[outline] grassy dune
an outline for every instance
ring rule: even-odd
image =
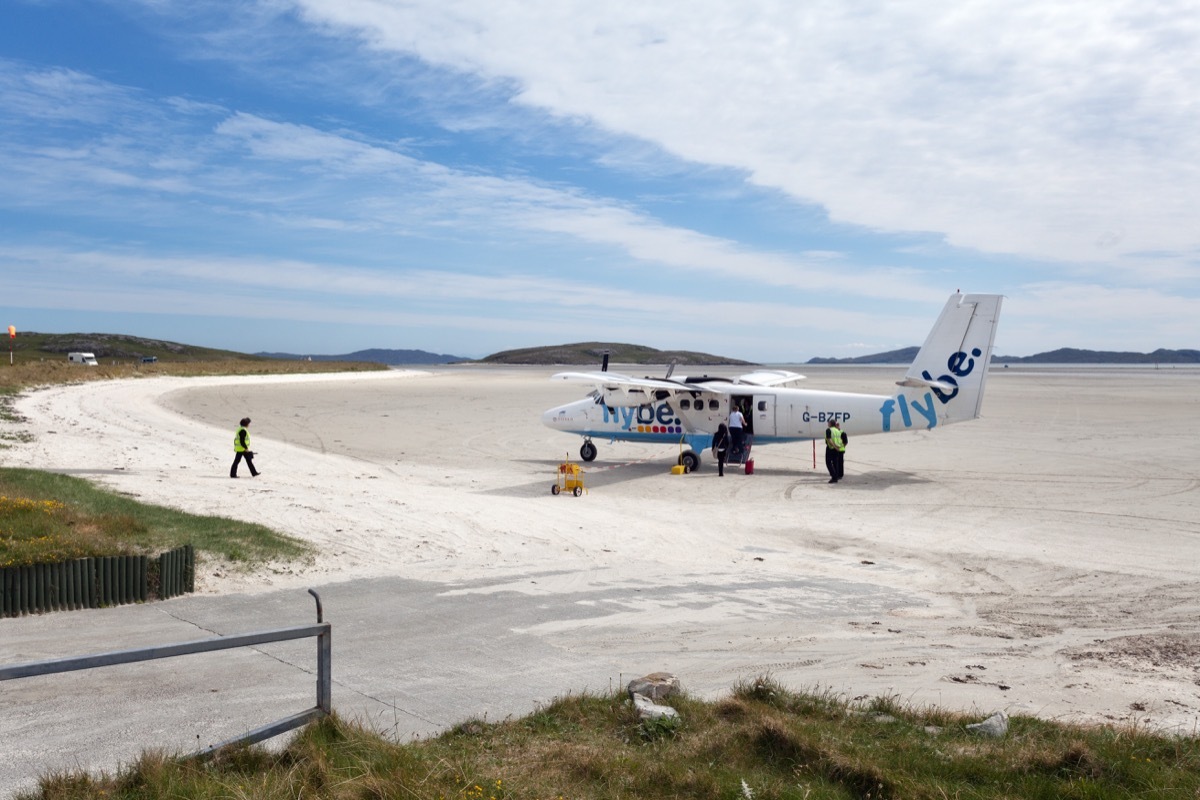
[[[823,693],[794,693],[765,678],[736,686],[728,699],[708,703],[681,695],[666,700],[680,712],[680,723],[641,722],[623,694],[563,698],[524,718],[499,722],[467,721],[437,738],[402,744],[336,717],[306,727],[279,753],[253,748],[234,749],[208,762],[151,753],[114,775],[87,777],[77,773],[46,777],[39,791],[22,800],[81,798],[288,798],[452,800],[666,800],[709,797],[724,800],[849,800],[853,798],[905,798],[911,800],[1031,798],[1195,798],[1200,795],[1200,749],[1195,739],[1166,738],[1132,728],[1068,726],[1016,716],[1004,738],[986,738],[967,731],[964,717],[931,709],[910,709],[885,699],[857,705]]]

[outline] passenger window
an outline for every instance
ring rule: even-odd
[[[765,411],[767,406],[766,401],[762,401],[760,400],[757,407],[759,411]]]
[[[714,411],[719,410],[720,406],[719,400],[714,399],[709,400],[709,410]]]
[[[686,410],[690,409],[690,400],[686,398],[680,400],[680,410]]]

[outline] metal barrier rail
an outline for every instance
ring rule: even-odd
[[[268,630],[173,644],[33,662],[0,667],[0,681],[109,666],[311,637],[317,637],[317,667],[316,706],[201,751],[198,755],[207,756],[224,747],[234,744],[253,744],[294,729],[331,713],[331,623],[324,622],[320,597],[314,590],[308,589],[317,602],[317,624]]]

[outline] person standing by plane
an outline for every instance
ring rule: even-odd
[[[237,473],[240,462],[244,459],[249,467],[252,477],[256,477],[260,474],[256,469],[253,462],[254,453],[250,449],[250,442],[247,427],[251,424],[251,419],[247,417],[240,420],[239,427],[235,433],[234,442],[235,458],[230,470],[230,478],[239,478]]]
[[[730,445],[730,436],[729,429],[725,423],[721,423],[714,437],[713,446],[713,450],[717,460],[719,472],[719,476],[723,476],[724,472],[724,468],[728,454]]]
[[[736,402],[732,401],[728,424],[731,441],[730,448],[730,459],[738,463],[744,460],[743,455],[745,419]]]
[[[826,450],[825,458],[827,469],[830,475],[829,483],[836,483],[844,476],[844,453],[848,437],[841,429],[838,420],[832,419],[825,432]]]

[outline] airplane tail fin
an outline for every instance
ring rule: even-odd
[[[900,385],[913,388],[924,388],[938,397],[938,423],[945,424],[978,418],[1001,307],[1002,295],[956,293],[949,298],[942,312]]]

